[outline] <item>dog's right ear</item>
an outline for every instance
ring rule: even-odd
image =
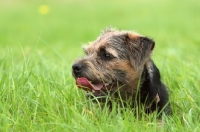
[[[131,63],[135,70],[138,71],[141,67],[142,69],[144,65],[147,60],[149,60],[151,54],[154,48],[155,44],[155,42],[151,39],[148,38],[135,33],[127,33],[126,36],[126,45],[128,48],[129,55]]]

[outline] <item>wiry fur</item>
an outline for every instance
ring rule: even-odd
[[[170,106],[168,102],[168,94],[165,85],[161,82],[160,77],[160,73],[158,69],[153,62],[150,57],[156,43],[153,40],[134,32],[126,31],[120,31],[111,29],[107,29],[98,37],[96,41],[88,43],[90,44],[84,47],[84,51],[86,56],[75,61],[73,68],[78,65],[82,67],[78,73],[74,68],[73,71],[73,75],[75,78],[84,77],[91,81],[93,83],[97,83],[101,82],[108,83],[117,83],[117,86],[119,86],[120,95],[124,101],[131,100],[133,108],[137,100],[146,105],[146,111],[149,112],[156,110],[160,112],[163,108],[165,113],[170,113]],[[138,84],[140,84],[138,91]],[[137,97],[136,95],[141,95]]]

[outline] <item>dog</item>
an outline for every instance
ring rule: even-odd
[[[76,60],[72,66],[72,74],[76,81],[76,85],[80,88],[86,91],[88,95],[91,95],[95,97],[104,97],[108,95],[113,95],[114,98],[119,98],[125,102],[129,102],[132,107],[136,107],[136,105],[143,104],[145,109],[145,113],[151,113],[155,111],[162,113],[169,114],[171,113],[171,109],[169,101],[168,92],[166,86],[162,83],[159,70],[151,59],[151,55],[153,50],[155,46],[155,42],[151,39],[147,37],[141,35],[135,32],[122,30],[120,31],[115,29],[109,28],[104,30],[100,36],[94,41],[83,47],[86,56],[82,58]]]

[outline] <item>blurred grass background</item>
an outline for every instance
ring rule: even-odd
[[[199,59],[200,43],[200,2],[197,0],[165,0],[161,1],[157,0],[128,0],[124,1],[114,0],[59,0],[55,1],[51,0],[45,0],[41,1],[37,0],[32,1],[22,0],[0,0],[0,87],[1,91],[0,114],[1,131],[7,131],[11,130],[18,131],[29,131],[62,130],[67,128],[71,130],[92,131],[96,126],[91,124],[91,114],[86,113],[84,118],[81,104],[84,94],[74,86],[74,81],[71,75],[71,65],[76,58],[83,55],[81,46],[87,42],[95,40],[102,30],[110,26],[125,30],[133,30],[156,40],[156,47],[154,51],[153,59],[160,69],[162,74],[163,80],[169,87],[173,110],[176,116],[172,119],[167,120],[168,124],[168,131],[199,131],[199,112],[200,74],[199,67],[200,63]],[[121,121],[123,124],[111,119],[108,121],[105,116],[104,120],[109,125],[109,129],[101,120],[98,126],[98,131],[109,130],[107,131],[117,130],[116,124],[128,131],[132,131],[136,125],[139,131],[154,131],[156,128],[143,127],[144,123],[134,121],[135,125],[128,127],[130,119]],[[67,116],[74,119],[74,122],[66,118]],[[56,125],[56,127],[49,127],[50,123]],[[77,127],[76,120],[81,122]],[[122,119],[117,116],[116,119]]]
[[[20,45],[25,46],[33,46],[37,44],[42,47],[46,43],[50,46],[56,46],[59,51],[63,53],[62,49],[67,50],[63,47],[77,48],[82,43],[90,40],[94,40],[105,27],[110,26],[116,27],[120,29],[135,30],[156,40],[159,46],[165,48],[175,48],[177,49],[191,47],[195,52],[199,38],[198,36],[199,32],[199,23],[200,19],[199,14],[199,2],[195,0],[187,1],[171,1],[173,0],[163,1],[154,0],[152,1],[144,0],[140,1],[140,0],[115,1],[79,0],[72,1],[68,0],[48,1],[26,1],[21,0],[13,1],[15,0],[1,1],[0,6],[1,6],[0,10],[1,16],[0,44],[3,46],[9,45],[14,46]],[[45,14],[41,14],[38,10],[43,5],[47,5],[50,11]]]

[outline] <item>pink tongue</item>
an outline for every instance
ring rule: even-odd
[[[76,82],[77,87],[82,89],[86,91],[99,90],[102,88],[103,88],[103,83],[97,84],[91,84],[87,78],[78,78],[77,77]]]

